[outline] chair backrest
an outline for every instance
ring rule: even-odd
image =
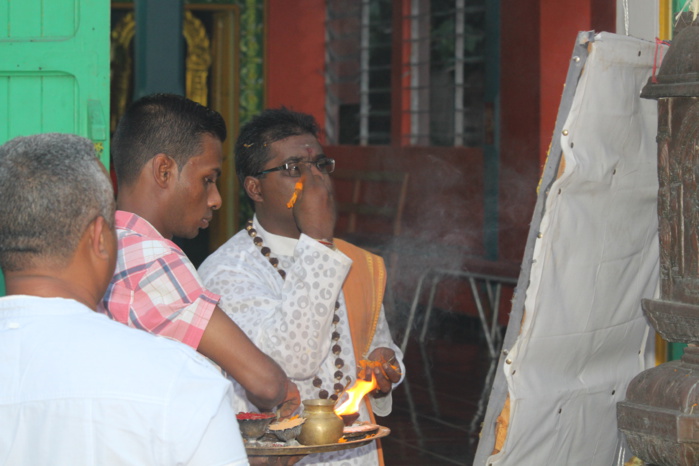
[[[406,196],[409,177],[408,173],[402,172],[354,170],[348,169],[338,169],[331,175],[336,182],[336,189],[342,183],[349,183],[351,187],[351,196],[349,200],[340,198],[337,205],[339,218],[346,217],[344,232],[348,234],[358,233],[357,229],[363,218],[381,218],[390,222],[392,226],[392,236],[400,235],[402,217]],[[375,200],[379,198],[378,202],[370,202]]]

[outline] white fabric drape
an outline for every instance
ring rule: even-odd
[[[541,225],[531,225],[540,232],[534,247],[530,281],[526,289],[525,312],[520,335],[506,357],[512,363],[503,365],[511,403],[510,423],[504,449],[486,462],[495,466],[520,465],[611,465],[617,444],[616,403],[624,399],[628,382],[647,366],[645,346],[653,338],[640,307],[641,298],[656,296],[658,279],[656,132],[657,118],[656,102],[638,97],[650,74],[656,44],[622,35],[603,33],[596,35],[562,133],[553,137],[560,137],[565,169],[550,188]]]

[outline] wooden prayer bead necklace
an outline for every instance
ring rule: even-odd
[[[333,386],[334,393],[331,396],[327,390],[322,388],[323,382],[316,374],[313,380],[313,386],[319,389],[319,398],[324,399],[329,398],[336,401],[345,387],[350,385],[352,380],[350,376],[346,376],[346,385],[341,384],[344,374],[341,370],[344,366],[344,361],[339,356],[342,349],[339,343],[340,335],[336,328],[340,320],[337,311],[340,306],[339,301],[335,302],[332,324],[334,329],[331,335],[332,349],[333,354],[336,356],[335,363],[337,370],[334,374],[335,382]],[[279,260],[271,255],[271,249],[264,245],[263,239],[259,236],[253,226],[253,220],[248,220],[245,228],[255,244],[260,250],[261,254],[268,259],[270,263],[277,271],[284,280],[286,277],[286,273],[283,269],[279,268]]]

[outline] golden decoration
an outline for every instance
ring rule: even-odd
[[[190,99],[199,103],[207,107],[208,92],[207,81],[208,75],[208,71],[212,61],[211,54],[210,42],[202,22],[189,11],[185,11],[184,22],[184,35],[187,43],[186,72],[186,94]]]
[[[124,16],[114,28],[111,33],[111,45],[110,49],[111,71],[111,95],[110,128],[113,133],[116,128],[116,125],[123,114],[130,100],[131,92],[131,79],[133,72],[133,62],[131,48],[132,40],[135,34],[135,18],[133,12],[129,12]]]

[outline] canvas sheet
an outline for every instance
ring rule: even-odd
[[[647,366],[646,343],[654,338],[640,307],[641,298],[656,296],[658,279],[656,136],[657,113],[655,100],[640,99],[639,94],[650,75],[655,51],[655,43],[603,32],[595,37],[561,134],[562,170],[547,194],[544,212],[535,241],[520,333],[502,365],[511,403],[510,424],[502,452],[487,459],[487,464],[495,466],[518,465],[611,465],[617,448],[616,403],[624,399],[627,383]]]

